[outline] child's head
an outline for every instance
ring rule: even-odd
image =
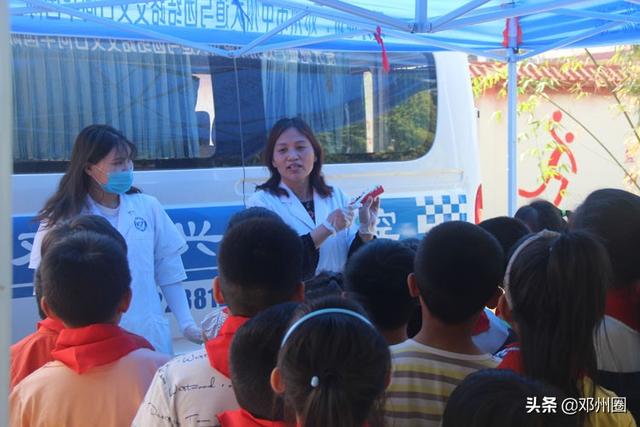
[[[82,215],[65,222],[59,222],[44,235],[41,245],[41,257],[44,257],[49,247],[54,243],[65,237],[80,231],[91,231],[104,236],[110,237],[117,241],[126,254],[127,252],[127,245],[122,235],[103,217],[96,215]],[[46,317],[40,305],[40,301],[42,294],[38,270],[36,270],[34,280],[34,287],[38,309],[41,318]]]
[[[571,417],[562,413],[561,405],[565,395],[558,389],[538,381],[528,379],[510,370],[484,369],[468,375],[455,389],[449,397],[443,416],[442,427],[483,427],[487,426],[498,427],[578,427],[578,417]],[[556,413],[543,413],[540,407],[545,400],[553,400],[556,405]],[[532,403],[532,399],[538,406],[538,412],[527,410],[527,402]]]
[[[475,317],[492,298],[497,299],[503,276],[503,251],[496,239],[490,234],[476,225],[459,221],[451,221],[436,226],[425,236],[417,252],[414,267],[414,275],[410,276],[411,287],[416,287],[430,314],[444,323],[455,324],[472,321]]]
[[[571,216],[570,226],[572,230],[584,230],[596,235],[604,245],[609,255],[614,273],[612,285],[619,288],[628,286],[640,280],[640,262],[638,262],[638,250],[637,246],[640,241],[640,197],[629,192],[617,189],[603,189],[592,192]]]
[[[250,219],[261,218],[268,218],[276,220],[283,221],[279,215],[272,211],[263,207],[251,207],[246,209],[241,210],[233,214],[230,218],[227,225],[227,230],[238,224]]]
[[[522,207],[517,210],[514,216],[525,223],[532,232],[537,232],[545,229],[553,231],[564,231],[568,225],[563,217],[562,211],[549,201],[543,200],[536,200],[527,205]]]
[[[45,312],[50,316],[56,317],[69,327],[81,327],[99,323],[112,323],[117,321],[118,314],[127,310],[131,295],[130,284],[131,278],[126,253],[121,244],[113,238],[90,231],[79,231],[57,241],[48,247],[39,267],[39,277],[43,295],[42,305]]]
[[[379,330],[384,331],[406,328],[408,321],[418,304],[417,299],[411,296],[407,284],[407,277],[413,270],[415,252],[407,246],[398,241],[383,239],[378,239],[360,248],[348,261],[345,270],[345,290],[366,308],[370,318]]]
[[[390,356],[387,344],[371,323],[364,317],[362,309],[354,302],[335,296],[299,307],[292,323],[284,337],[278,358],[277,368],[272,374],[272,386],[276,392],[283,395],[286,407],[294,412],[299,424],[308,427],[361,427],[367,420],[372,424],[376,423],[375,415],[379,415],[378,407],[389,379],[390,365]]]
[[[519,335],[523,366],[526,375],[556,385],[569,395],[581,394],[576,388],[578,380],[583,374],[594,378],[596,367],[596,356],[593,339],[595,330],[604,315],[606,288],[610,280],[610,266],[606,252],[602,245],[591,236],[582,232],[556,233],[545,230],[530,237],[520,244],[510,259],[504,281],[508,311],[505,315],[514,322]]]
[[[313,300],[330,296],[341,296],[344,290],[343,281],[343,274],[338,272],[322,271],[304,282],[305,288],[305,301]]]
[[[494,236],[498,241],[502,247],[505,257],[504,265],[506,265],[508,261],[508,257],[514,245],[523,237],[530,233],[529,228],[521,220],[505,216],[501,216],[485,220],[478,224],[482,228]]]
[[[302,246],[299,236],[288,226],[281,221],[269,218],[256,218],[243,221],[227,230],[219,247],[218,256],[219,275],[214,282],[216,298],[225,302],[233,315],[251,317],[267,307],[294,299],[302,292]]]
[[[269,308],[259,313],[244,324],[234,335],[230,351],[230,360],[231,378],[236,398],[240,406],[257,418],[277,421],[284,419],[283,403],[281,398],[274,394],[270,384],[270,375],[277,362],[277,357],[283,337],[298,303],[283,303]]]
[[[45,234],[42,240],[41,247],[41,256],[44,256],[50,245],[65,237],[80,231],[91,231],[104,236],[110,237],[117,241],[127,254],[127,245],[125,240],[118,230],[111,225],[108,220],[98,215],[80,215],[68,221],[58,223]]]
[[[421,240],[415,237],[410,237],[412,238],[406,238],[399,241],[401,243],[414,251],[414,254],[418,250]]]

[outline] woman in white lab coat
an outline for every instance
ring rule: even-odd
[[[120,326],[145,338],[159,351],[172,355],[172,343],[169,325],[165,317],[156,286],[160,288],[185,337],[194,342],[201,341],[201,332],[191,316],[182,283],[186,276],[180,254],[187,249],[185,241],[158,201],[154,197],[143,194],[133,186],[133,160],[137,149],[122,133],[107,125],[91,125],[82,130],[75,141],[69,166],[61,180],[57,191],[46,203],[38,215],[40,226],[35,237],[29,267],[35,269],[40,264],[40,247],[44,234],[57,224],[82,214],[95,214],[106,218],[125,238],[128,248],[128,257],[132,278],[132,300],[129,310],[123,315]]]
[[[325,270],[338,272],[342,270],[349,255],[360,246],[374,237],[379,203],[378,198],[368,200],[361,207],[354,206],[340,189],[326,184],[322,175],[323,151],[311,129],[300,117],[280,119],[271,129],[264,152],[264,162],[271,174],[270,179],[257,187],[257,191],[250,199],[246,205],[264,207],[275,212],[302,237],[305,249],[305,271],[317,272]],[[358,209],[359,225],[353,223],[354,213]]]

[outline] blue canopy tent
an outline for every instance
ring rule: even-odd
[[[10,16],[10,32],[18,34],[160,41],[176,44],[231,58],[280,49],[302,48],[344,51],[381,51],[383,42],[386,49],[394,52],[452,50],[508,62],[508,102],[509,118],[508,127],[509,213],[513,214],[516,207],[516,65],[518,61],[558,48],[635,43],[640,37],[640,0],[634,0],[374,0],[162,0],[11,0],[0,3],[0,16],[5,19],[0,24],[0,93],[5,102],[0,109],[1,159],[6,162],[0,177],[0,236],[10,236],[9,182],[11,103],[9,46],[6,16]],[[0,313],[6,313],[0,321],[0,347],[6,351],[9,341],[9,287],[1,283],[11,283],[10,278],[0,276]],[[10,274],[10,239],[4,238],[0,250],[3,274]],[[0,367],[6,372],[8,361],[5,352],[0,359]],[[0,413],[5,414],[6,394],[0,397]],[[2,376],[0,388],[4,394],[6,387]]]

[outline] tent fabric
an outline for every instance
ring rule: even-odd
[[[10,0],[11,32],[28,34],[131,39],[175,43],[206,50],[223,45],[226,49],[214,53],[235,56],[291,47],[351,51],[378,51],[380,47],[374,37],[377,25],[381,27],[385,45],[390,52],[456,50],[497,59],[506,59],[509,53],[505,48],[505,23],[507,18],[517,17],[522,36],[517,48],[518,59],[560,47],[578,47],[632,43],[640,38],[640,6],[636,1],[524,0],[482,0],[464,1],[442,0],[313,0],[35,0]],[[416,21],[416,12],[423,1],[426,16]]]

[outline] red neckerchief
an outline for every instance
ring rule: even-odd
[[[497,369],[509,369],[515,372],[520,374],[524,374],[524,368],[522,362],[522,358],[520,352],[519,343],[515,342],[510,344],[503,350],[505,354],[501,362],[497,367]]]
[[[611,289],[607,292],[607,296],[605,313],[640,333],[640,285],[636,285],[619,289]]]
[[[154,351],[153,346],[145,339],[129,332],[113,324],[94,324],[85,327],[77,328],[68,328],[61,330],[54,349],[51,353],[53,359],[61,362],[76,372],[81,374],[94,367],[109,364],[140,348],[147,348]]]
[[[285,427],[288,425],[283,421],[274,421],[257,418],[247,411],[243,409],[238,409],[240,410],[226,411],[216,415],[220,423],[221,427]]]
[[[209,360],[211,366],[228,378],[230,378],[229,357],[229,353],[231,342],[235,333],[249,318],[241,316],[236,316],[230,315],[225,321],[216,337],[206,342],[205,347]]]
[[[490,328],[490,323],[489,319],[487,315],[483,308],[483,310],[476,323],[473,330],[472,335],[478,335],[482,333],[487,332]]]
[[[36,324],[38,330],[44,329],[49,330],[53,332],[60,333],[65,327],[63,323],[59,320],[47,317]]]

